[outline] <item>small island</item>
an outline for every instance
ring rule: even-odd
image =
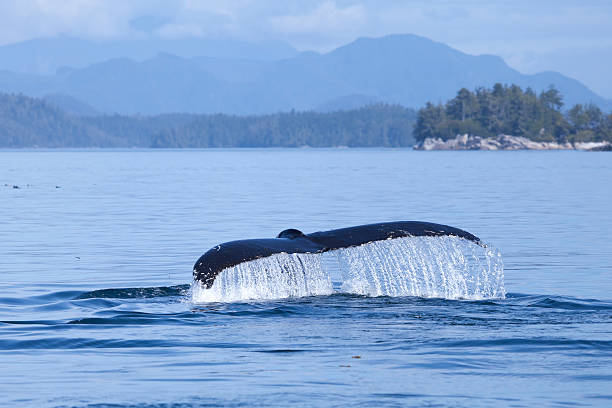
[[[553,86],[537,95],[530,87],[524,91],[517,85],[508,86],[497,83],[492,89],[480,88],[472,92],[464,88],[459,91],[456,97],[444,104],[429,103],[418,111],[414,134],[417,143],[414,148],[418,150],[550,150],[554,149],[607,150],[612,149],[612,114],[605,115],[595,104],[578,104],[565,112],[561,110],[564,104],[562,96]]]

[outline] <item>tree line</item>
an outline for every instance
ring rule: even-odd
[[[303,146],[320,147],[344,146],[351,147],[403,147],[412,146],[415,142],[412,133],[417,113],[413,110],[396,105],[376,104],[352,110],[323,113],[309,111],[303,112],[290,112],[256,116],[210,115],[198,115],[192,120],[173,127],[168,127],[153,135],[150,147],[180,147],[195,148],[218,147],[299,147]]]
[[[294,111],[256,116],[240,116],[220,114],[170,114],[151,116],[104,115],[87,117],[71,115],[45,100],[19,95],[0,94],[0,147],[18,148],[23,147],[143,147],[166,148],[247,147],[298,147],[302,146],[321,147],[343,146],[356,147],[372,147],[376,146],[395,147],[412,146],[415,142],[412,132],[416,118],[415,110],[396,105],[376,104],[357,109],[324,113],[311,111],[301,112]]]
[[[294,111],[256,116],[241,116],[221,114],[170,114],[151,116],[106,115],[85,117],[69,114],[47,101],[22,95],[0,94],[0,147],[18,148],[25,147],[116,147],[191,148],[224,147],[327,147],[336,146],[359,147],[407,147],[426,138],[452,139],[458,134],[469,134],[487,137],[503,134],[522,136],[538,141],[577,142],[582,141],[612,141],[612,114],[605,115],[595,104],[577,105],[563,112],[563,98],[556,89],[551,88],[538,94],[528,88],[524,91],[518,86],[497,84],[490,89],[480,88],[472,92],[462,88],[454,98],[443,104],[428,104],[418,111],[397,105],[375,104],[357,109],[324,113],[311,111],[301,112]]]
[[[504,85],[497,83],[491,89],[479,88],[472,92],[464,88],[458,91],[457,96],[443,104],[428,103],[418,111],[414,134],[416,140],[421,141],[427,138],[440,138],[444,140],[453,138],[460,134],[467,134],[488,137],[504,134],[524,137],[537,141],[565,142],[612,141],[612,113],[606,115],[594,104],[578,104],[563,112],[563,96],[553,87],[538,94],[528,87],[524,92],[518,85]]]

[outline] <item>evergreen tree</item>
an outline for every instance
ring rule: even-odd
[[[564,115],[561,111],[563,104],[562,96],[553,86],[537,95],[530,87],[524,91],[517,85],[504,85],[497,83],[491,89],[479,88],[472,92],[464,88],[458,91],[457,96],[443,105],[434,106],[430,103],[418,111],[414,134],[417,141],[421,141],[427,138],[437,138],[448,139],[460,134],[468,134],[489,137],[505,134],[525,137],[538,141],[555,141],[562,143],[569,141],[594,141],[611,140],[612,122],[610,116],[605,116],[597,106],[590,104],[585,106],[577,104]]]

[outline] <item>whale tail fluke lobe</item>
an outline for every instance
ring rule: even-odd
[[[370,243],[410,237],[432,237],[451,236],[461,238],[479,245],[483,245],[479,238],[463,230],[445,225],[414,221],[400,221],[365,225],[305,234],[296,229],[288,229],[283,231],[275,238],[241,240],[224,243],[212,248],[200,257],[194,266],[194,279],[206,288],[211,288],[217,277],[222,271],[253,260],[269,257],[278,254],[315,254],[361,246]]]

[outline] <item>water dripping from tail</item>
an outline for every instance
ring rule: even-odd
[[[403,238],[384,241],[378,241],[357,247],[338,250],[337,253],[343,280],[342,288],[343,292],[374,296],[406,296],[433,297],[451,299],[484,299],[505,297],[503,264],[500,252],[491,246],[483,247],[458,237],[434,237]]]
[[[341,249],[321,254],[277,254],[247,262],[225,269],[218,275],[211,289],[205,289],[196,281],[192,286],[192,299],[193,303],[236,301],[254,299],[277,299],[281,298],[326,295],[338,292],[371,296],[410,296],[476,300],[505,297],[503,264],[500,252],[491,246],[481,246],[459,237],[443,236],[439,237],[409,237],[371,242],[360,246]],[[339,285],[332,284],[332,280],[340,280]]]
[[[205,289],[196,281],[192,286],[192,298],[195,303],[236,301],[251,299],[274,299],[292,297],[300,297],[333,294],[333,289],[330,275],[321,262],[321,254],[293,254],[282,253],[239,264],[224,270],[217,276],[213,285],[210,289]]]

